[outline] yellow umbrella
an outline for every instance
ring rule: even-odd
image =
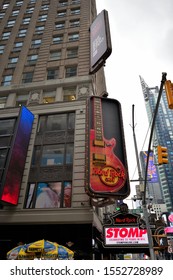
[[[26,250],[26,244],[24,245],[20,245],[16,247],[15,247],[8,252],[7,253],[7,259],[10,260],[26,259],[34,259],[34,253],[27,253]]]
[[[54,243],[56,247],[54,250],[51,250],[47,252],[42,254],[42,258],[47,260],[64,259],[73,259],[74,255],[74,252],[66,247],[58,244],[59,243]]]
[[[51,250],[54,250],[56,248],[54,243],[53,242],[42,239],[43,240],[40,240],[30,243],[26,245],[26,252],[31,252],[40,253],[38,252],[42,253],[47,252]]]
[[[16,259],[21,260],[33,260],[35,257],[35,253],[31,252],[27,252],[23,249],[21,249],[18,255],[18,258]]]

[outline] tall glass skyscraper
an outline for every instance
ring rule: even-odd
[[[155,164],[158,169],[159,178],[160,182],[160,186],[166,206],[168,211],[173,211],[173,111],[168,108],[167,99],[165,90],[163,90],[158,110],[156,120],[153,138],[152,143],[153,147],[152,148],[154,152],[155,156]],[[152,123],[152,120],[157,101],[159,90],[158,86],[150,87],[147,85],[142,77],[140,77],[141,84],[148,117],[149,123]],[[157,156],[157,146],[160,145],[168,148],[168,159],[169,160],[168,164],[158,165]]]

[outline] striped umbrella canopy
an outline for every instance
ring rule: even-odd
[[[46,252],[47,253],[42,254],[43,259],[52,260],[59,259],[63,260],[68,259],[73,259],[74,255],[74,252],[66,247],[58,244],[59,243],[54,243],[56,247],[54,250]]]
[[[28,244],[26,244],[26,252],[43,253],[50,251],[55,249],[56,247],[54,243],[50,241],[42,239],[43,240],[39,240]]]
[[[30,260],[34,259],[35,255],[34,253],[27,253],[26,250],[26,244],[24,245],[22,245],[15,247],[8,252],[7,253],[7,259],[10,260]]]

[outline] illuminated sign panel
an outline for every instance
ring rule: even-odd
[[[108,246],[129,246],[129,245],[133,247],[136,246],[144,246],[148,245],[148,239],[147,230],[145,229],[140,229],[137,227],[104,227],[105,244],[103,245]]]
[[[88,166],[87,170],[89,171],[87,175],[88,181],[86,185],[86,192],[91,196],[96,197],[100,197],[115,196],[119,199],[126,198],[129,194],[130,190],[129,186],[128,173],[126,158],[125,144],[123,128],[121,109],[120,103],[116,100],[104,98],[94,96],[89,99],[88,109],[89,107],[88,115],[89,119],[88,121],[89,125],[88,138]]]
[[[91,61],[90,72],[91,74],[96,72],[101,67],[102,67],[105,62],[105,61],[110,55],[112,51],[111,43],[109,26],[108,17],[108,12],[104,9],[96,18],[92,24],[90,28],[90,51],[91,55],[90,59]]]
[[[1,202],[14,205],[17,205],[24,168],[28,147],[29,142],[32,129],[33,119],[34,121],[34,116],[26,107],[22,106],[20,110],[20,113],[18,119],[17,125],[14,136],[13,137],[12,144],[9,155],[7,161],[5,173],[2,182],[1,199],[0,197]]]
[[[148,176],[148,182],[151,183],[157,183],[158,181],[158,176],[156,166],[154,163],[154,157],[153,152],[150,152],[148,167],[147,178]],[[149,152],[145,151],[143,152],[142,153],[142,154],[145,164],[146,165],[148,153]]]

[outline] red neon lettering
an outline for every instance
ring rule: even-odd
[[[147,233],[147,231],[145,228],[144,230],[137,228],[111,228],[107,229],[106,239],[107,238],[113,238],[111,237],[115,238],[119,237],[123,238],[127,237],[129,238],[132,237],[130,238],[137,237],[141,237]]]
[[[113,229],[111,228],[110,227],[107,231],[106,239],[107,238],[111,238],[113,235],[113,231],[112,233]]]
[[[148,232],[147,231],[146,229],[142,230],[141,228],[140,232],[139,237],[142,237],[143,233],[144,235]]]
[[[127,236],[128,234],[128,229],[126,228],[122,228],[121,230],[120,228],[119,235],[119,236],[123,238]]]

